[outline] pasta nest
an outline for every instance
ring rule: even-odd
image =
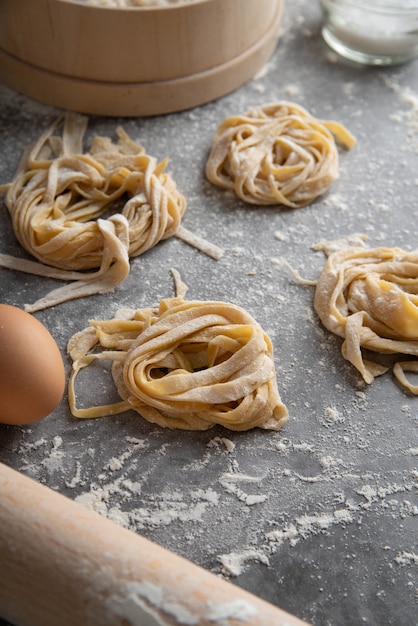
[[[68,349],[74,362],[69,384],[69,401],[73,415],[83,418],[100,417],[134,409],[149,421],[168,428],[204,430],[218,424],[232,430],[240,431],[256,427],[277,430],[287,421],[288,413],[278,394],[271,340],[248,313],[237,306],[221,302],[201,301],[186,301],[180,296],[161,301],[158,309],[127,310],[110,321],[90,321],[90,327],[70,338]],[[81,409],[76,408],[74,383],[77,373],[96,359],[112,359],[112,375],[122,401],[111,405]]]
[[[71,115],[65,118],[63,138],[51,135],[61,119],[54,123],[32,148],[6,195],[6,205],[10,211],[16,236],[23,247],[42,262],[60,268],[75,270],[91,269],[101,266],[107,239],[100,219],[116,201],[126,195],[129,199],[116,214],[126,219],[114,220],[114,231],[126,235],[129,256],[138,256],[162,239],[173,235],[185,210],[185,199],[177,190],[172,178],[164,172],[167,160],[158,163],[154,157],[146,155],[143,147],[131,140],[122,128],[116,129],[119,139],[116,144],[106,137],[95,137],[88,152],[83,155],[81,142],[87,125],[87,117]]]
[[[215,133],[206,167],[207,178],[216,186],[233,190],[244,202],[261,205],[284,205],[294,209],[308,204],[325,192],[338,175],[338,154],[335,138],[346,148],[351,148],[355,143],[355,139],[344,126],[332,121],[319,121],[301,106],[286,102],[279,102],[252,109],[244,115],[231,116],[222,122]]]
[[[13,182],[0,188],[0,192],[6,191],[5,203],[12,218],[14,232],[21,245],[43,265],[8,258],[2,254],[1,265],[55,278],[79,281],[70,287],[54,291],[51,300],[52,304],[75,297],[108,291],[124,280],[129,272],[129,258],[140,255],[161,241],[177,233],[186,207],[186,201],[169,175],[164,172],[167,160],[158,163],[156,159],[146,154],[144,148],[130,139],[122,128],[117,128],[118,142],[105,137],[94,137],[89,152],[83,153],[82,144],[87,125],[87,117],[70,113],[56,122],[25,152]],[[62,125],[62,137],[54,133]],[[52,271],[44,266],[58,268]]]
[[[400,354],[418,357],[418,251],[407,252],[399,248],[380,247],[368,249],[362,244],[337,249],[334,241],[327,244],[319,244],[314,248],[324,250],[329,256],[316,285],[314,307],[325,328],[344,338],[342,352],[345,358],[355,366],[367,383],[371,383],[375,376],[386,372],[388,368],[364,359],[362,355],[362,349],[385,354]],[[395,363],[393,373],[401,384],[414,394],[418,394],[418,387],[406,379],[405,371],[418,373],[418,360],[412,359]]]

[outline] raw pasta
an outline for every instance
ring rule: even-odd
[[[233,190],[244,202],[261,205],[284,205],[294,209],[308,204],[325,192],[338,175],[338,154],[335,138],[346,148],[351,148],[355,143],[354,137],[341,125],[335,122],[317,120],[301,106],[287,102],[279,102],[252,109],[244,115],[231,116],[222,122],[215,133],[206,167],[206,175],[211,182],[220,187]]]
[[[186,208],[186,201],[165,169],[167,160],[160,162],[145,153],[145,149],[130,138],[122,128],[117,129],[118,141],[114,142],[107,137],[95,136],[88,152],[83,153],[83,140],[88,121],[85,116],[70,113],[60,118],[25,152],[14,179],[10,184],[0,187],[0,193],[6,192],[5,203],[12,218],[14,231],[20,244],[40,262],[0,255],[0,266],[73,282],[55,290],[33,304],[25,307],[32,312],[75,298],[111,291],[126,278],[129,272],[129,258],[139,256],[165,238],[176,236],[202,249],[215,258],[220,258],[222,251],[188,231],[180,224]],[[62,126],[62,134],[54,132]]]
[[[219,424],[231,430],[241,431],[257,427],[278,431],[288,419],[288,412],[278,393],[271,340],[246,311],[234,305],[215,301],[187,301],[179,295],[162,301],[158,308],[120,311],[114,319],[105,321],[92,320],[88,328],[73,336],[67,347],[74,362],[69,382],[69,402],[73,415],[80,418],[102,417],[134,409],[146,419],[163,427],[196,430],[204,430]],[[113,360],[112,373],[121,401],[110,405],[80,409],[76,407],[75,380],[77,373],[96,359]]]
[[[325,328],[344,338],[342,352],[345,358],[358,369],[366,383],[371,383],[376,376],[384,373],[388,369],[363,358],[362,349],[385,354],[402,354],[415,359],[397,362],[393,370],[395,376],[401,384],[414,394],[418,394],[418,386],[409,382],[404,372],[418,372],[418,251],[407,252],[399,248],[366,248],[361,238],[317,244],[314,248],[326,252],[328,259],[316,285],[314,307]]]

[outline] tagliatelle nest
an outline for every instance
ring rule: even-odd
[[[126,278],[130,270],[129,258],[141,255],[162,240],[176,236],[216,258],[220,258],[222,251],[183,228],[181,220],[186,208],[186,201],[165,169],[167,160],[160,162],[145,153],[145,149],[130,138],[122,128],[117,129],[118,139],[116,143],[107,137],[95,136],[87,153],[83,151],[83,140],[88,121],[85,116],[69,113],[65,117],[57,119],[24,154],[13,182],[0,187],[0,193],[6,192],[5,203],[12,218],[14,231],[20,243],[39,263],[0,254],[0,266],[73,282],[61,288],[55,289],[44,298],[25,308],[31,312],[75,298],[111,291]]]
[[[163,427],[196,430],[204,430],[218,424],[232,430],[241,431],[256,427],[277,430],[288,420],[288,413],[278,394],[271,340],[247,312],[237,306],[223,302],[187,301],[180,295],[161,301],[157,309],[130,310],[122,312],[114,319],[105,321],[91,320],[90,327],[71,337],[68,349],[74,362],[69,384],[70,407],[74,416],[82,418],[102,417],[134,409],[146,419]],[[76,407],[75,379],[79,371],[97,359],[113,360],[112,373],[121,401],[110,405],[80,409]]]
[[[213,139],[211,151],[206,166],[206,175],[213,184],[226,189],[232,189],[244,202],[261,205],[283,205],[293,208],[301,207],[310,203],[325,192],[338,175],[338,154],[335,138],[346,148],[351,148],[355,143],[355,139],[344,126],[336,122],[318,120],[302,107],[288,102],[279,102],[252,109],[243,115],[232,116],[224,120],[218,128]]]
[[[405,372],[418,373],[418,250],[407,252],[399,248],[366,248],[361,237],[319,244],[313,248],[326,252],[328,259],[316,284],[314,307],[321,321],[328,330],[343,338],[342,352],[345,358],[355,366],[367,383],[371,383],[375,376],[385,373],[387,368],[363,358],[362,349],[384,354],[400,354],[416,358],[397,362],[393,369],[394,375],[402,385],[414,394],[418,394],[418,386],[408,380]]]

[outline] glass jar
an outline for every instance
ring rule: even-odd
[[[418,54],[418,0],[320,0],[323,14],[322,37],[331,48],[342,56],[356,62],[371,65],[389,65],[404,62],[413,58]]]

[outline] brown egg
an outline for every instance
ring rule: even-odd
[[[0,304],[0,423],[17,425],[35,422],[45,417],[53,411],[62,399],[65,386],[65,373],[63,361],[57,344],[45,326],[34,317],[21,309],[10,305]]]

